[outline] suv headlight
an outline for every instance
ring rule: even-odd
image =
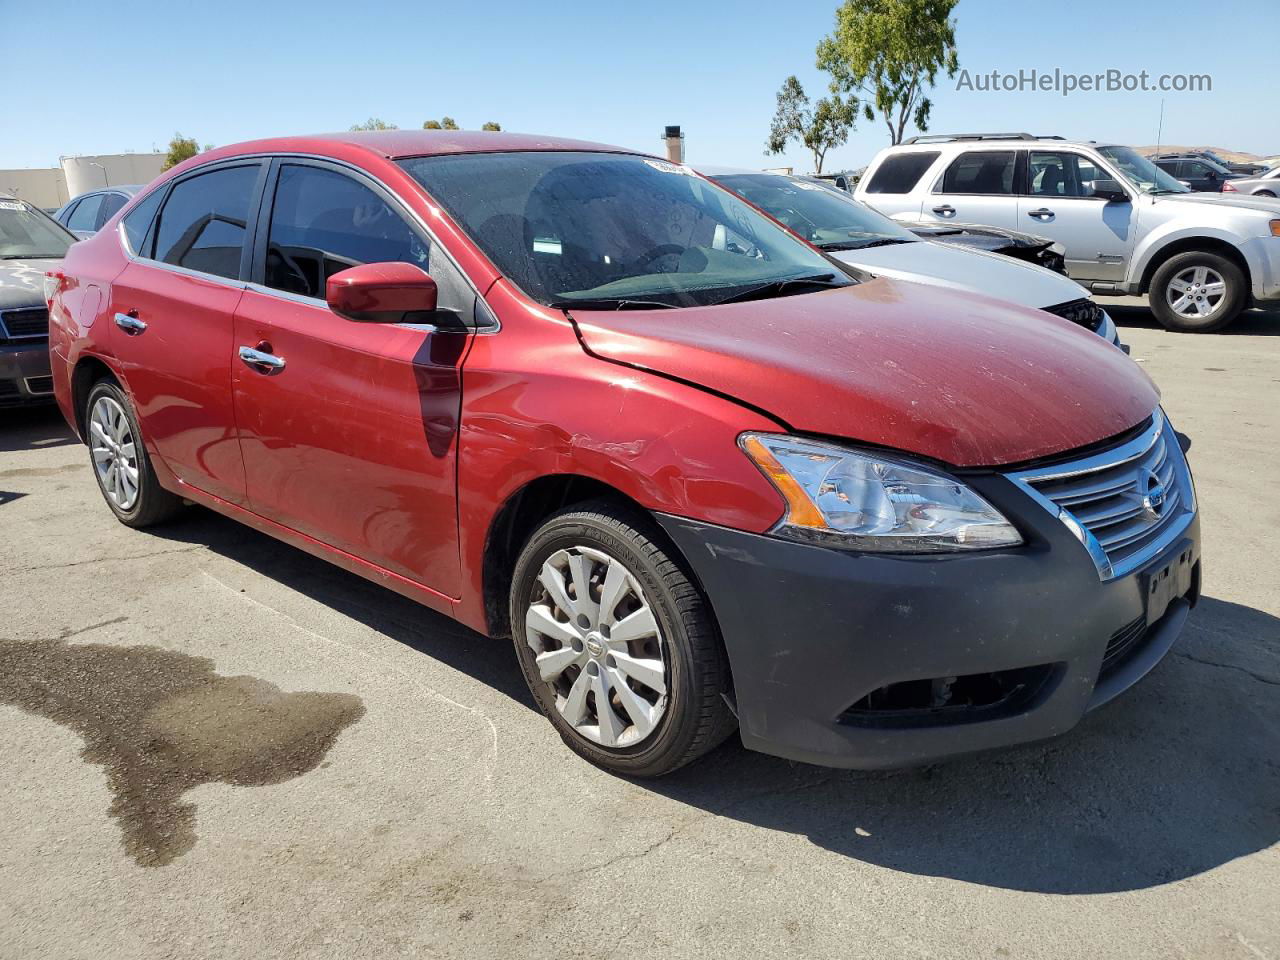
[[[834,445],[782,435],[747,433],[738,438],[741,448],[772,482],[787,503],[787,513],[771,533],[794,539],[865,551],[908,553],[948,552],[1014,546],[1024,542],[1010,521],[960,480],[921,466],[911,465],[865,452],[856,452]]]

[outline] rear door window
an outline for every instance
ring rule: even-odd
[[[126,204],[127,198],[120,194],[112,193],[104,195],[97,217],[95,229],[99,229]]]
[[[962,155],[952,162],[944,175],[942,192],[950,194],[1013,195],[1016,163],[1016,153],[1012,151],[974,151]]]
[[[103,194],[96,194],[81,199],[70,215],[66,225],[70,230],[92,231],[97,229],[98,219],[98,213],[103,201]]]
[[[911,192],[924,174],[938,157],[939,151],[902,153],[891,155],[885,158],[873,175],[867,187],[867,193],[904,194]]]
[[[242,257],[247,239],[247,221],[260,166],[253,164],[219,169],[180,181],[172,189],[161,212],[156,233],[155,259],[189,269],[233,279],[240,277]]]

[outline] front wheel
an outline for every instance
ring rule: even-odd
[[[1243,272],[1235,263],[1219,255],[1200,251],[1190,251],[1173,256],[1158,268],[1152,278],[1149,294],[1150,307],[1156,318],[1165,328],[1180,332],[1209,332],[1226,326],[1241,312],[1247,301],[1246,281]]]
[[[525,678],[539,706],[570,748],[590,762],[613,772],[638,777],[663,776],[711,750],[731,733],[736,724],[724,698],[729,691],[728,665],[708,604],[663,545],[650,520],[642,515],[604,502],[566,510],[550,518],[532,535],[517,561],[509,600],[513,639]]]

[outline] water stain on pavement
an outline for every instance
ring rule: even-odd
[[[365,715],[361,699],[350,694],[282,691],[272,683],[249,676],[218,676],[210,660],[156,647],[68,643],[68,635],[53,640],[0,642],[0,702],[64,725],[84,738],[82,756],[88,762],[104,765],[113,799],[109,813],[118,821],[127,853],[142,866],[164,866],[189,851],[196,842],[195,804],[181,801],[185,792],[201,784],[217,782],[240,786],[279,784],[317,767],[343,730]]]

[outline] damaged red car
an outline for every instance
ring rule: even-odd
[[[509,637],[536,702],[571,749],[607,769],[639,777],[667,773],[707,752],[737,729],[748,748],[830,766],[885,768],[1059,735],[1151,671],[1173,644],[1200,590],[1200,542],[1195,493],[1184,452],[1148,377],[1124,354],[1067,320],[984,297],[866,276],[825,256],[746,203],[680,165],[606,145],[496,133],[390,132],[265,140],[203,152],[155,181],[47,277],[54,386],[62,411],[81,437],[108,509],[134,528],[169,520],[194,501],[411,597],[491,637]]]

